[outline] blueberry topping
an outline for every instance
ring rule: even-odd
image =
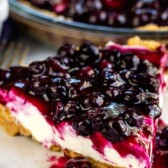
[[[159,106],[159,100],[158,96],[160,83],[158,73],[158,68],[147,60],[141,59],[133,53],[127,52],[122,52],[115,49],[101,49],[95,45],[89,42],[87,42],[78,47],[68,44],[66,44],[59,49],[56,57],[50,57],[44,61],[31,63],[28,67],[12,67],[7,70],[0,70],[0,84],[2,88],[9,89],[14,87],[19,90],[28,94],[32,98],[34,97],[44,103],[47,110],[46,118],[57,124],[63,121],[72,123],[73,128],[78,135],[89,136],[99,131],[105,138],[114,143],[121,141],[131,136],[137,136],[137,133],[143,130],[147,127],[144,123],[144,117],[149,117],[155,119],[161,115],[161,109]],[[93,6],[94,10],[97,7]]]

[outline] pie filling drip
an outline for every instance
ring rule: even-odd
[[[56,57],[50,57],[44,61],[31,63],[28,67],[12,67],[7,70],[0,70],[0,81],[1,87],[5,90],[10,90],[13,88],[19,92],[28,95],[29,99],[36,105],[49,121],[51,121],[57,125],[63,121],[71,123],[77,135],[85,136],[91,136],[97,132],[101,133],[105,139],[113,143],[121,142],[132,137],[138,137],[139,134],[147,138],[153,135],[153,129],[149,129],[150,125],[152,126],[151,120],[158,118],[161,114],[161,109],[159,106],[159,88],[163,86],[157,66],[144,59],[140,59],[137,50],[131,52],[125,49],[124,52],[116,48],[108,48],[101,49],[91,43],[87,42],[78,47],[74,46],[75,45],[66,44],[59,49]],[[1,98],[1,103],[5,104],[8,101]],[[146,56],[150,56],[150,51],[149,50]]]
[[[158,130],[156,136],[155,148],[154,159],[154,166],[152,167],[157,168],[166,168],[168,164],[168,159],[167,161],[168,155],[168,126],[163,124],[164,123],[159,123]]]
[[[168,1],[166,0],[132,0],[134,1],[126,0],[71,0],[61,0],[57,1],[41,0],[28,0],[34,5],[38,7],[53,11],[54,12],[59,15],[63,15],[71,18],[76,21],[93,24],[109,26],[118,27],[136,27],[145,25],[150,23],[154,23],[161,26],[168,26]]]

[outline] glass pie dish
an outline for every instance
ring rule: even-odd
[[[83,23],[74,21],[67,19],[63,19],[65,17],[52,15],[45,11],[39,10],[16,0],[9,0],[10,6],[11,17],[18,23],[20,23],[21,28],[41,41],[57,47],[66,42],[74,43],[78,44],[85,40],[91,41],[97,44],[103,44],[110,40],[120,43],[124,43],[127,39],[133,36],[137,35],[144,39],[151,39],[159,41],[168,44],[168,31],[167,29],[159,31],[146,30],[142,30],[130,28],[116,28],[104,26],[100,26]]]

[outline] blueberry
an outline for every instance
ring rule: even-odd
[[[33,80],[28,82],[28,86],[27,90],[29,93],[30,94],[34,96],[43,96],[41,95],[45,94],[46,88],[46,84],[42,83],[38,78],[33,78],[35,79],[31,79]]]
[[[81,114],[81,110],[80,105],[78,102],[72,101],[64,102],[60,101],[56,101],[55,103],[54,101],[54,107],[53,111],[51,115],[54,122],[58,123],[66,119],[67,121],[67,119],[71,119],[72,121],[73,117],[79,116]]]
[[[34,76],[38,76],[43,75],[46,71],[46,67],[44,63],[42,62],[34,62],[30,64],[28,68],[29,72]]]
[[[48,88],[47,89],[47,94],[51,102],[52,101],[59,99],[66,98],[68,95],[67,87],[63,85],[60,85],[50,84]]]
[[[119,118],[120,116],[120,115],[124,114],[127,109],[127,108],[124,104],[120,104],[112,102],[107,106],[102,108],[106,110],[106,111],[105,115],[104,120],[112,120],[116,118]]]
[[[156,77],[153,77],[149,75],[140,73],[135,73],[131,74],[129,79],[129,83],[134,86],[138,86],[145,90],[149,90],[151,92],[158,92],[159,88],[160,82]]]
[[[121,56],[121,52],[120,52],[116,50],[112,50],[106,51],[106,49],[103,53],[105,54],[103,56],[108,59],[111,63],[117,63]]]
[[[105,116],[107,112],[107,110],[105,109],[96,108],[92,108],[87,111],[88,116],[89,116],[95,120],[97,123],[98,121],[100,128],[102,123],[103,123]]]
[[[65,164],[65,168],[92,168],[91,163],[85,158],[80,157],[76,157],[76,158],[71,159]]]
[[[66,117],[67,118],[71,118],[80,114],[81,111],[79,110],[81,110],[80,105],[80,104],[74,101],[70,101],[68,102],[64,105],[64,109]]]
[[[104,71],[106,69],[112,69],[114,67],[114,63],[113,65],[109,60],[106,59],[102,60],[99,64],[99,70]]]
[[[76,50],[74,45],[70,44],[65,44],[59,48],[58,51],[58,55],[60,55],[62,57],[66,56],[70,57],[74,55],[75,51]]]
[[[124,90],[122,93],[123,102],[124,102],[128,105],[132,105],[135,103],[133,102],[137,100],[135,99],[138,92],[137,90],[131,88],[127,90]]]
[[[121,69],[132,69],[136,70],[137,69],[140,62],[140,59],[132,53],[122,53],[121,56],[120,61],[118,61],[118,64]]]
[[[55,123],[59,123],[59,122],[64,120],[66,117],[64,113],[64,106],[63,102],[59,101],[56,101],[54,105],[53,112],[51,114],[52,119]]]
[[[125,82],[120,75],[119,73],[118,75],[118,73],[114,71],[109,69],[105,69],[102,73],[101,75],[101,79],[103,86],[105,86],[109,85],[115,87],[120,87],[125,84]]]
[[[9,70],[11,74],[11,80],[20,79],[22,79],[30,76],[30,74],[28,70],[29,69],[25,67],[21,67],[15,66],[17,67],[11,67]]]
[[[99,60],[100,56],[99,48],[93,44],[88,42],[85,43],[80,46],[79,52],[78,50],[76,53],[76,62],[78,62],[78,64],[82,65],[91,64],[97,62]]]
[[[120,101],[121,99],[121,92],[122,94],[121,89],[113,87],[106,87],[105,90],[106,95],[107,94],[110,99],[111,100],[116,101]]]
[[[130,125],[128,126],[140,128],[142,126],[144,117],[142,115],[138,115],[136,112],[136,111],[129,109],[131,110],[127,110],[124,115],[124,120]]]
[[[72,58],[71,58],[67,56],[60,56],[56,57],[52,57],[48,58],[48,63],[50,67],[50,72],[52,67],[52,71],[59,72],[63,72],[67,70],[69,70],[72,65],[73,61]]]
[[[106,101],[105,96],[104,95],[99,93],[93,92],[93,93],[86,95],[84,99],[83,100],[82,107],[85,109],[92,107],[101,107],[105,105]]]
[[[80,96],[79,91],[79,90],[74,87],[70,87],[68,91],[68,94],[69,98],[74,98],[78,96]]]
[[[144,72],[148,75],[151,76],[156,76],[158,73],[158,68],[152,64],[152,63],[147,60],[141,60],[139,65],[138,68],[139,71]]]
[[[97,74],[96,70],[90,66],[85,66],[87,67],[83,67],[78,73],[79,73],[79,77],[82,79],[89,80],[91,80],[95,78]]]
[[[136,95],[137,102],[134,103],[137,104],[146,103],[147,105],[153,103],[151,104],[156,104],[154,103],[158,104],[159,102],[159,98],[157,94],[148,92],[147,93],[145,92],[140,92],[140,93]]]
[[[77,134],[84,136],[88,136],[92,134],[98,130],[98,125],[99,125],[95,119],[86,115],[78,118],[77,119],[77,120],[73,122],[73,127]]]
[[[146,110],[149,110],[149,116],[152,118],[156,118],[160,117],[160,116],[162,112],[161,108],[157,105],[155,104],[153,104],[148,106],[147,105]]]
[[[119,142],[120,141],[124,138],[124,134],[127,130],[127,126],[125,124],[122,120],[117,120],[119,121],[109,121],[107,122],[106,120],[106,123],[104,127],[101,131],[102,133],[105,137],[106,138],[113,143]]]

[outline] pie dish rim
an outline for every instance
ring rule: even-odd
[[[32,17],[36,17],[36,19],[41,19],[44,21],[51,23],[57,24],[61,24],[62,26],[66,26],[71,28],[87,30],[92,31],[96,31],[104,33],[114,33],[129,34],[133,33],[137,35],[145,34],[152,35],[158,34],[159,35],[167,35],[168,33],[168,26],[159,26],[155,24],[150,23],[144,26],[142,26],[134,28],[118,28],[106,26],[99,26],[86,23],[85,23],[74,21],[69,18],[66,19],[65,17],[61,15],[57,17],[57,16],[54,12],[50,12],[50,11],[44,9],[40,9],[32,5],[28,2],[24,0],[9,0],[9,2],[11,6],[11,11],[15,11],[15,8],[19,9],[20,11],[24,11],[31,15]]]

